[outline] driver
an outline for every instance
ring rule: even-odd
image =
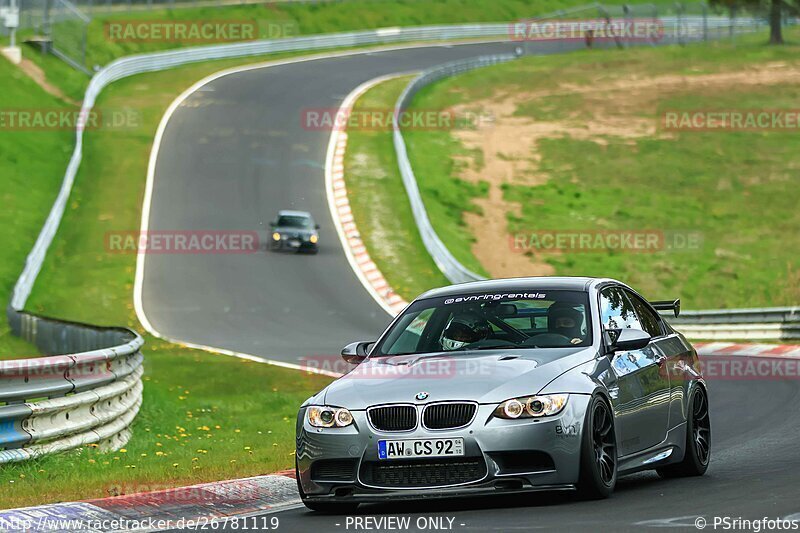
[[[459,349],[466,345],[485,339],[490,335],[491,329],[489,322],[483,317],[477,313],[471,311],[456,314],[450,319],[441,336],[440,343],[444,349],[449,351]]]
[[[574,309],[573,305],[563,302],[557,302],[550,306],[547,311],[548,321],[548,329],[550,333],[561,335],[570,339],[574,344],[576,340],[580,343],[583,339],[583,335],[581,329],[583,318],[582,313]]]

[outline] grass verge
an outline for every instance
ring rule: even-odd
[[[781,72],[799,69],[796,43],[781,47],[765,46],[761,35],[727,43],[618,51],[591,51],[547,57],[533,57],[444,80],[419,93],[412,107],[427,110],[464,109],[495,114],[497,121],[471,137],[460,131],[408,131],[409,151],[433,225],[453,252],[469,266],[476,264],[475,232],[489,219],[483,210],[486,188],[500,187],[506,222],[502,231],[481,245],[496,247],[496,257],[511,253],[509,238],[541,231],[658,230],[667,235],[699,233],[701,244],[692,248],[666,247],[653,253],[633,254],[599,249],[587,254],[568,249],[545,254],[528,247],[529,264],[542,263],[556,274],[610,276],[626,280],[652,297],[683,296],[688,309],[795,305],[800,299],[800,267],[796,251],[800,246],[800,190],[797,186],[800,154],[796,149],[796,131],[693,131],[663,132],[657,124],[665,110],[708,110],[792,109],[800,93],[796,84],[779,78]],[[464,212],[482,212],[466,233]],[[496,175],[513,162],[514,176]],[[651,88],[641,80],[660,78]],[[541,136],[537,128],[551,128],[551,133]],[[483,269],[492,271],[495,265],[484,262]],[[494,134],[494,145],[482,140]],[[786,33],[796,41],[797,30]],[[763,82],[749,82],[755,76]]]
[[[217,44],[222,41],[183,41],[167,36],[172,22],[189,22],[236,23],[228,27],[230,31],[237,29],[254,34],[254,38],[278,38],[387,27],[480,22],[504,22],[541,15],[586,4],[585,0],[426,0],[387,1],[383,0],[349,0],[345,2],[294,2],[236,5],[220,7],[189,7],[174,9],[155,9],[93,14],[93,18],[85,30],[85,66],[91,69],[127,55],[178,48],[185,45]],[[53,65],[58,60],[32,52],[27,55],[51,74],[59,72],[50,79],[63,87],[72,98],[81,99],[79,87],[87,82],[84,74]],[[55,33],[61,37],[60,46],[75,58],[81,57],[84,40],[83,27],[70,21],[55,24]],[[139,23],[158,22],[162,37],[151,37],[149,33],[141,33],[142,38],[132,34]],[[666,0],[656,0],[655,4],[665,12],[674,8],[674,3]],[[24,30],[19,33],[22,41],[33,32]],[[145,32],[158,30],[147,26]],[[647,3],[635,1],[627,4]]]
[[[293,466],[294,421],[298,405],[329,382],[328,378],[183,348],[147,336],[145,348],[144,403],[133,427],[133,437],[123,453],[98,454],[92,448],[0,468],[0,486],[5,486],[0,501],[3,508],[105,496],[272,472]],[[124,79],[106,89],[97,102],[98,109],[130,109],[139,120],[123,128],[88,130],[85,137],[84,159],[63,221],[29,301],[28,309],[50,316],[107,325],[126,325],[140,330],[131,301],[136,256],[105,253],[104,238],[106,231],[138,229],[149,153],[157,125],[170,102],[196,80],[228,66],[245,62],[232,60],[201,64]],[[31,221],[30,233],[34,238],[52,199],[53,193],[41,200],[39,219]],[[14,212],[36,207],[31,198],[40,194],[26,191],[19,194]],[[66,162],[48,169],[47,177],[58,187]],[[50,149],[71,152],[72,135]],[[16,164],[17,169],[34,168],[25,151]],[[22,265],[8,268],[12,282]],[[19,244],[23,257],[31,245]],[[249,62],[265,60],[252,57]]]
[[[540,15],[587,4],[584,0],[468,0],[409,0],[388,2],[384,0],[349,0],[345,2],[289,2],[217,7],[206,7],[140,11],[97,16],[90,24],[87,35],[87,65],[102,65],[115,58],[130,54],[173,48],[182,44],[174,40],[158,39],[136,40],[117,38],[109,31],[111,23],[147,21],[253,21],[257,38],[277,38],[387,27],[479,22],[503,22]],[[665,0],[657,0],[657,4],[671,10],[673,4]]]
[[[416,228],[408,199],[398,168],[390,130],[351,127],[347,129],[348,141],[344,164],[346,185],[356,224],[371,257],[394,290],[408,301],[431,288],[448,284],[448,280],[444,277],[427,252]],[[391,109],[411,76],[387,81],[371,89],[359,98],[354,107],[355,114],[377,109]]]
[[[70,155],[74,134],[66,130],[45,131],[32,129],[26,130],[15,128],[12,115],[8,113],[0,130],[0,172],[3,176],[2,205],[0,212],[0,241],[3,245],[0,249],[0,302],[8,303],[12,289],[23,267],[25,259],[32,247],[59,189],[62,174]],[[23,110],[45,109],[55,111],[70,109],[69,105],[49,95],[5,59],[0,59],[0,79],[4,79],[4,90],[0,92],[0,108],[7,110]],[[0,323],[0,358],[17,357],[36,354],[36,348],[11,334],[7,323],[4,318]]]

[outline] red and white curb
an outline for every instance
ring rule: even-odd
[[[257,527],[261,522],[248,522],[243,519],[281,511],[302,505],[298,494],[293,471],[283,471],[276,474],[201,484],[185,487],[70,503],[64,503],[0,511],[0,531],[54,531],[94,530],[99,531],[155,531],[178,528],[195,529],[236,528]],[[702,357],[730,356],[780,359],[800,359],[800,345],[746,344],[713,342],[693,344]]]
[[[708,343],[692,343],[700,356],[730,356],[774,358],[781,358],[800,359],[800,345],[751,344],[744,344],[724,342],[712,342]]]
[[[185,487],[70,503],[64,503],[0,511],[0,531],[158,531],[168,529],[259,529],[260,521],[256,521],[252,516],[278,512],[301,504],[293,471],[270,475],[202,484]]]
[[[329,208],[343,248],[353,270],[365,288],[386,312],[392,316],[399,314],[409,303],[394,291],[369,255],[355,223],[346,188],[344,169],[344,160],[347,144],[348,134],[335,124],[329,142],[325,168],[326,188]],[[337,113],[336,117],[348,117],[358,98],[374,86],[394,78],[409,75],[407,73],[379,77],[362,84],[350,93],[343,101]],[[336,123],[347,123],[342,121]]]

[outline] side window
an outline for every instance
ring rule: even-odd
[[[601,291],[600,302],[600,308],[602,324],[605,329],[643,329],[640,323],[633,306],[630,301],[620,289],[615,287],[610,287]]]
[[[628,291],[624,291],[632,303],[635,309],[643,330],[653,337],[657,337],[662,335],[662,331],[659,317],[655,315],[645,303],[636,295]]]

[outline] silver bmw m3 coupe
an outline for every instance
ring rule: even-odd
[[[609,497],[619,476],[652,468],[664,476],[703,475],[709,465],[711,430],[706,387],[694,348],[657,311],[679,312],[679,301],[649,302],[628,286],[612,279],[578,278],[520,278],[467,283],[428,291],[409,305],[375,342],[353,342],[341,354],[355,368],[304,403],[298,413],[296,461],[298,487],[306,507],[321,512],[349,512],[363,502],[508,493],[545,490],[579,491],[588,497]]]

